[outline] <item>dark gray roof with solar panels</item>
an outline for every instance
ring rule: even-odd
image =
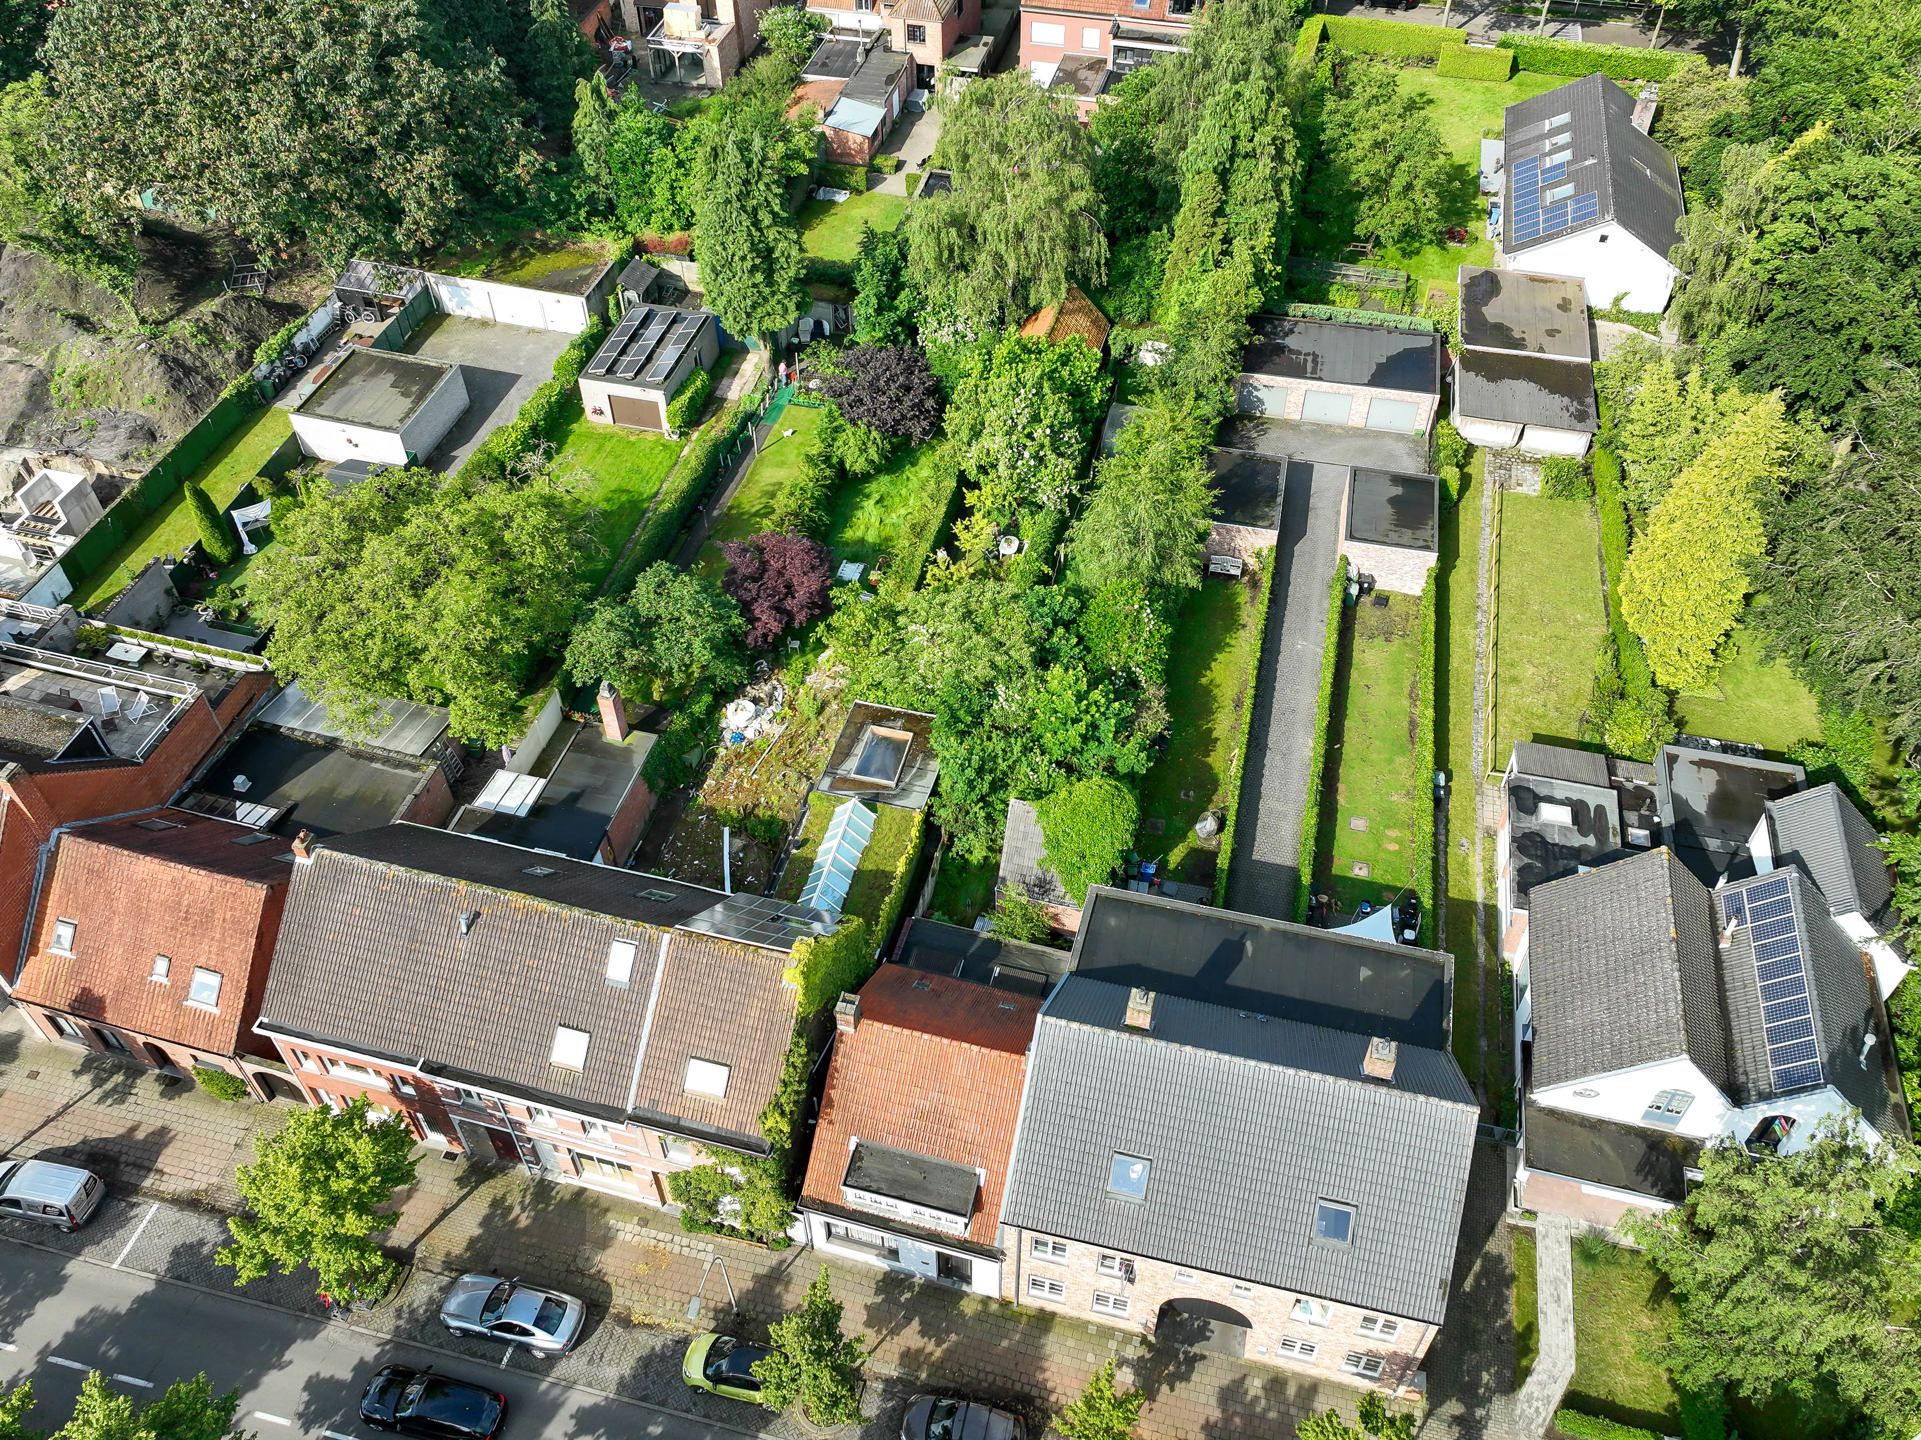
[[[1614,222],[1664,259],[1677,241],[1684,208],[1678,171],[1672,156],[1632,124],[1634,98],[1604,75],[1595,74],[1505,108],[1502,251],[1511,255]]]
[[[671,383],[676,370],[705,327],[717,323],[712,311],[650,304],[637,305],[622,317],[584,370],[586,376],[652,390],[663,389]]]

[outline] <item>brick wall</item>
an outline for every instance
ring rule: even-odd
[[[1424,435],[1432,428],[1439,403],[1438,396],[1338,383],[1318,379],[1311,381],[1261,375],[1243,375],[1237,385],[1242,411],[1257,410],[1270,414],[1265,408],[1249,404],[1248,399],[1254,392],[1264,389],[1279,389],[1287,392],[1284,412],[1273,417],[1298,421],[1304,418],[1305,395],[1310,390],[1317,394],[1346,396],[1350,403],[1346,421],[1318,421],[1313,423],[1344,423],[1356,427],[1364,426],[1370,400],[1376,397],[1411,402],[1416,405],[1419,433]]]
[[[609,821],[606,844],[611,853],[606,858],[610,864],[624,865],[632,854],[654,810],[656,798],[645,781],[637,776]]]
[[[173,1068],[187,1075],[200,1068],[219,1070],[250,1079],[248,1072],[236,1057],[215,1055],[163,1040],[130,1029],[90,1019],[57,1013],[37,1004],[19,1001],[18,1006],[46,1039],[156,1070],[163,1068],[157,1050]],[[102,1031],[118,1037],[125,1050],[117,1050],[101,1039]],[[64,1034],[59,1027],[61,1021],[77,1033]]]
[[[454,797],[445,772],[437,763],[410,798],[397,819],[438,828],[445,824],[454,811]]]
[[[1152,1335],[1163,1305],[1174,1299],[1208,1300],[1240,1313],[1250,1322],[1246,1358],[1395,1392],[1407,1390],[1436,1332],[1433,1326],[1200,1271],[1068,1240],[1060,1260],[1037,1259],[1033,1253],[1034,1233],[1008,1226],[1002,1236],[1008,1256],[1003,1268],[1005,1300]],[[1350,1354],[1381,1361],[1380,1377],[1371,1381],[1344,1368]],[[1038,1294],[1029,1287],[1035,1276],[1062,1287],[1059,1296]],[[1095,1295],[1120,1297],[1127,1310],[1095,1309]],[[1104,1256],[1109,1265],[1131,1261],[1134,1280],[1102,1270]],[[1321,1325],[1297,1317],[1300,1302],[1309,1302]],[[1311,1356],[1285,1346],[1314,1346]],[[1394,1332],[1383,1336],[1377,1321]]]
[[[1351,573],[1363,573],[1373,576],[1378,589],[1409,595],[1419,595],[1424,587],[1428,573],[1437,558],[1436,553],[1400,547],[1369,544],[1345,538],[1341,544],[1341,553],[1349,558]]]

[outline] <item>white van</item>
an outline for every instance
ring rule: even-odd
[[[99,1177],[84,1169],[36,1160],[17,1162],[0,1161],[0,1217],[58,1226],[71,1233],[86,1223],[105,1197],[106,1187]]]

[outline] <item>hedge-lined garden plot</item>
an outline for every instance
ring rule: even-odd
[[[600,550],[586,569],[586,577],[596,589],[606,577],[682,450],[682,442],[654,433],[601,424],[580,417],[561,435],[554,463],[561,472],[578,471],[586,480],[580,495],[583,506],[593,513],[588,526]]]
[[[1582,716],[1592,697],[1597,660],[1606,626],[1595,517],[1589,502],[1508,493],[1498,497],[1501,508],[1494,666],[1496,684],[1494,728],[1486,759],[1490,771],[1503,768],[1516,740],[1579,741]]]

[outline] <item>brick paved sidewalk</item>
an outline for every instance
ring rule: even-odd
[[[608,1321],[552,1372],[558,1377],[696,1413],[707,1413],[677,1378],[683,1333],[715,1326],[757,1331],[796,1302],[823,1260],[802,1247],[776,1253],[721,1237],[686,1234],[672,1215],[503,1169],[422,1151],[417,1185],[403,1195],[392,1243],[413,1255],[415,1269],[399,1298],[364,1321],[384,1333],[448,1347],[435,1315],[445,1276],[473,1268],[514,1275],[579,1293]],[[937,1387],[1010,1403],[1036,1416],[1058,1410],[1109,1355],[1151,1396],[1139,1431],[1144,1440],[1284,1440],[1309,1412],[1333,1407],[1351,1416],[1359,1391],[1221,1357],[1161,1348],[1106,1326],[1038,1314],[865,1266],[832,1261],[829,1268],[849,1326],[868,1338],[875,1419],[863,1430],[875,1438],[897,1433],[900,1407],[915,1389]],[[232,1171],[252,1157],[253,1139],[284,1124],[286,1107],[212,1101],[189,1082],[166,1084],[150,1073],[38,1040],[10,1009],[0,1013],[0,1151],[67,1159],[102,1172],[116,1192],[186,1203],[208,1213],[163,1210],[127,1263],[219,1290],[229,1281],[211,1258],[224,1233],[218,1216],[238,1208]],[[60,1249],[119,1248],[139,1224],[135,1206],[121,1206]],[[311,1308],[298,1281],[269,1281],[248,1291],[287,1308]],[[698,1289],[704,1302],[699,1323],[689,1323],[686,1306]],[[757,1423],[734,1407],[712,1418]],[[739,1303],[739,1321],[728,1314],[728,1284]]]

